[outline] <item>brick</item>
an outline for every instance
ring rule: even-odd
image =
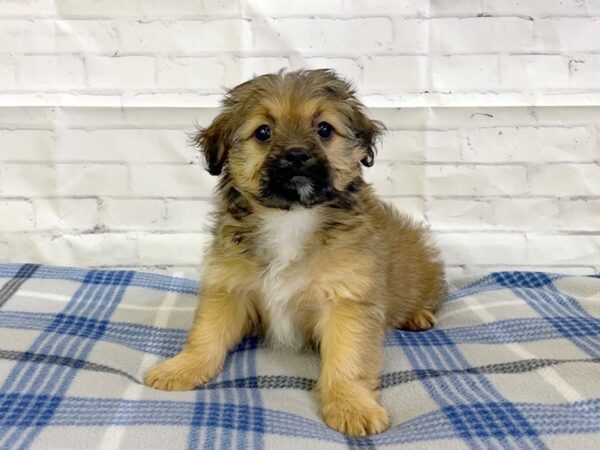
[[[600,89],[600,76],[597,75],[600,73],[600,55],[590,54],[582,54],[584,55],[570,56],[568,65],[570,78],[569,86],[573,88],[594,89]]]
[[[345,6],[345,0],[331,0],[327,2],[322,2],[318,0],[292,0],[288,1],[283,4],[277,0],[247,0],[247,9],[254,15],[259,16],[265,15],[270,16],[305,16],[308,14],[313,17],[317,15],[331,15],[333,11],[337,14],[346,14]],[[353,12],[356,5],[352,5],[351,11]]]
[[[36,15],[50,15],[54,13],[56,0],[21,0],[19,1],[8,1],[2,2],[2,7],[0,10],[0,17],[5,16],[23,16],[28,17]]]
[[[401,92],[423,90],[427,88],[427,58],[423,56],[387,56],[385,57],[379,57],[367,58],[364,63],[364,82],[360,90],[369,91],[387,91],[392,90],[397,92]]]
[[[149,233],[147,234],[140,234],[138,243],[140,260],[145,264],[188,265],[195,265],[200,264],[205,248],[211,237],[206,233],[179,233],[153,234]]]
[[[598,158],[599,154],[597,144],[597,132],[595,128],[579,126],[570,128],[562,127],[497,127],[483,128],[463,131],[463,149],[462,154],[465,161],[493,162],[512,161],[551,162],[558,161],[592,161]]]
[[[529,176],[530,186],[530,194],[539,195],[566,196],[600,195],[600,166],[596,164],[554,164],[535,167],[531,167]]]
[[[516,233],[498,233],[454,232],[452,233],[436,233],[435,238],[441,250],[442,257],[446,264],[470,265],[493,264],[523,264],[526,260],[525,235]]]
[[[576,230],[583,230],[596,231],[600,230],[600,200],[594,199],[583,199],[581,200],[559,200],[560,214],[559,227],[563,229]]]
[[[525,89],[537,90],[563,88],[568,86],[569,82],[569,58],[561,55],[500,55],[500,68],[502,80],[502,88],[512,90],[521,91]]]
[[[158,81],[158,85],[162,88],[178,89],[185,88],[205,88],[219,89],[222,84],[225,70],[223,65],[219,60],[212,58],[198,58],[186,57],[184,58],[161,58],[158,63],[157,75]]]
[[[216,184],[216,178],[211,176],[199,165],[136,165],[131,167],[132,179],[132,187],[133,193],[137,196],[156,196],[165,197],[169,196],[194,197],[211,197],[213,188]]]
[[[422,19],[406,18],[396,18],[394,21],[394,28],[395,36],[393,49],[395,53],[406,54],[426,54],[430,49],[430,21]]]
[[[15,88],[16,84],[16,64],[13,57],[5,55],[0,55],[0,90],[6,89],[7,90],[11,90]]]
[[[383,160],[406,161],[456,161],[461,159],[458,137],[458,132],[453,130],[447,131],[439,131],[429,130],[425,131],[405,130],[390,130],[385,133],[376,159]]]
[[[392,42],[392,24],[388,19],[380,18],[337,20],[324,18],[317,21],[309,19],[282,19],[258,18],[252,21],[252,28],[254,36],[253,51],[283,52],[288,53],[290,48],[302,53],[333,54],[337,56],[367,52],[379,52],[391,50]]]
[[[498,87],[500,81],[498,69],[499,63],[498,56],[494,55],[456,55],[454,56],[435,56],[430,58],[429,76],[431,79],[431,90],[438,91],[451,92],[454,90],[466,90],[471,91],[480,90],[493,90]]]
[[[277,72],[282,69],[290,69],[290,63],[287,57],[243,57],[241,58],[228,58],[226,64],[225,73],[226,71],[225,84],[229,89],[256,76]]]
[[[127,167],[119,165],[101,165],[69,164],[45,165],[25,164],[5,164],[2,169],[1,190],[2,195],[29,196],[76,195],[80,196],[89,195],[123,195],[128,192],[127,179]]]
[[[140,230],[147,230],[160,229],[164,228],[166,213],[165,204],[163,200],[142,199],[102,199],[101,206],[99,212],[99,223],[109,229],[116,230],[125,230],[129,229]]]
[[[137,89],[151,87],[155,86],[155,65],[154,58],[142,56],[120,56],[114,57],[86,56],[86,66],[89,86],[94,89],[111,88],[126,88]]]
[[[431,199],[426,202],[427,208],[427,216],[434,229],[478,229],[489,228],[493,226],[492,215],[492,208],[489,202],[484,201],[462,200],[436,199]]]
[[[600,5],[593,1],[565,0],[530,0],[526,1],[518,0],[505,0],[501,1],[491,0],[482,0],[482,10],[493,15],[508,14],[525,14],[535,16],[542,15],[585,15],[600,12]],[[476,4],[476,2],[469,1],[467,3]]]
[[[493,166],[447,165],[432,165],[426,167],[426,191],[427,195],[442,196],[458,195],[463,196],[506,195],[516,195],[525,193],[527,189],[526,167],[516,166],[505,166],[501,165]]]
[[[530,198],[502,198],[502,199],[491,199],[492,217],[492,221],[498,228],[524,230],[546,230],[556,228],[559,214],[558,203],[556,199],[538,198],[528,199]]]
[[[0,221],[0,231],[31,231],[34,227],[34,220],[33,207],[31,202],[22,200],[8,201],[4,201],[0,200],[0,217],[2,218]]]
[[[163,52],[187,54],[197,52],[209,52],[215,54],[225,51],[240,51],[248,47],[250,41],[250,31],[248,22],[242,19],[228,19],[224,20],[181,20],[143,21],[122,21],[117,25],[120,37],[120,49],[124,52],[147,52],[152,53]]]
[[[202,232],[207,232],[212,222],[211,213],[216,208],[213,204],[213,200],[167,200],[167,211],[166,228],[173,230],[180,230]]]
[[[538,36],[538,41],[537,50],[541,52],[597,52],[600,48],[600,18],[596,17],[592,18],[573,18],[557,17],[541,19],[536,21],[536,28]]]
[[[17,65],[17,84],[20,88],[29,90],[40,89],[55,89],[78,88],[84,86],[84,73],[83,62],[81,58],[77,56],[65,55],[29,55],[16,57]]]
[[[109,233],[91,233],[83,234],[78,232],[77,234],[63,234],[45,233],[27,234],[23,233],[10,236],[8,240],[8,259],[14,261],[50,264],[51,265],[80,266],[84,267],[91,266],[138,265],[136,236],[132,235]]]
[[[193,147],[189,141],[189,135],[191,131],[158,129],[154,130],[142,129],[75,130],[67,129],[61,131],[57,140],[55,156],[58,160],[66,161],[70,160],[87,161],[168,162],[190,163],[199,161],[201,155],[197,148]]]
[[[92,229],[98,225],[98,205],[96,199],[45,198],[38,198],[32,200],[35,210],[35,215],[36,229],[41,230],[55,230]]]
[[[167,2],[160,0],[129,0],[125,2],[118,0],[55,0],[57,13],[61,16],[67,16],[104,17],[108,18],[117,17],[143,17],[204,16],[209,17],[223,15],[241,14],[242,10],[242,4],[236,1],[226,0],[204,0],[200,2],[196,0],[171,0]]]
[[[580,235],[563,235],[535,233],[527,234],[527,252],[526,264],[562,264],[566,265],[579,264],[585,265],[600,264],[600,236]]]
[[[110,23],[106,21],[50,19],[25,20],[17,19],[15,20],[0,20],[0,40],[3,50],[9,52],[21,52],[25,53],[36,52],[54,53],[58,48],[62,52],[78,52],[82,53],[99,52],[114,53],[119,48],[116,34]]]
[[[463,18],[450,17],[446,18],[435,18],[428,21],[429,29],[429,51],[443,54],[474,53],[523,52],[532,48],[534,43],[534,21],[515,17],[475,17]]]
[[[33,161],[37,161],[47,159],[52,159],[54,147],[53,135],[51,131],[43,130],[16,130],[0,130],[0,161],[7,161],[11,160],[20,161],[26,160]]]
[[[376,162],[374,166],[365,172],[365,178],[367,182],[372,183],[375,189],[379,195],[422,195],[424,190],[424,174],[425,168],[421,165],[409,165],[391,162]]]

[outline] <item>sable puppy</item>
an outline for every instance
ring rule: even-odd
[[[434,315],[446,293],[442,264],[423,227],[403,216],[376,197],[372,188],[363,179],[361,165],[372,166],[374,158],[374,145],[384,125],[367,117],[351,86],[330,70],[302,71],[260,76],[232,89],[225,97],[224,108],[209,127],[200,131],[196,137],[211,174],[220,176],[212,244],[205,258],[201,298],[187,343],[178,355],[152,368],[145,377],[146,385],[162,390],[191,390],[219,374],[228,351],[247,333],[260,333],[270,343],[295,348],[311,344],[320,351],[322,365],[317,391],[324,420],[331,428],[356,436],[382,432],[390,426],[387,412],[378,402],[378,387],[385,326],[422,331],[435,325]]]

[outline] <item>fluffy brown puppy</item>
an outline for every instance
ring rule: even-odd
[[[200,303],[185,346],[178,355],[152,368],[145,377],[146,385],[163,390],[190,390],[219,374],[228,351],[246,334],[259,333],[272,344],[295,348],[312,345],[320,351],[322,366],[317,391],[325,423],[336,430],[356,436],[382,432],[390,426],[387,412],[378,402],[378,385],[385,326],[414,330],[426,330],[435,324],[434,314],[446,293],[442,264],[435,248],[430,245],[423,227],[402,216],[375,196],[373,189],[363,179],[361,165],[373,164],[375,141],[382,131],[382,124],[367,118],[350,85],[328,69],[261,76],[230,90],[224,101],[224,109],[209,127],[199,132],[195,140],[204,153],[210,173],[220,177],[213,243],[206,255]]]

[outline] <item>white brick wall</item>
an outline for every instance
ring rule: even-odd
[[[389,126],[375,165],[365,173],[381,195],[404,211],[431,223],[453,276],[474,270],[517,268],[583,273],[600,272],[600,0],[357,1],[275,0],[176,0],[166,1],[24,0],[0,4],[0,261],[34,261],[62,265],[195,268],[200,262],[215,180],[202,170],[198,152],[186,144],[195,122],[206,125],[215,116],[222,91],[256,74],[285,69],[331,67],[355,82],[372,115]]]

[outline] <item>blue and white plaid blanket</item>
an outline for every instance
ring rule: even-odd
[[[204,388],[191,392],[167,393],[146,388],[141,382],[144,371],[158,360],[176,353],[184,341],[196,302],[197,284],[195,280],[129,271],[98,270],[10,264],[0,266],[0,448],[42,448],[101,449],[258,448],[285,449],[394,448],[451,449],[472,448],[554,448],[599,449],[600,441],[600,279],[542,273],[500,272],[453,282],[450,297],[440,313],[436,329],[418,333],[395,331],[387,335],[381,400],[389,410],[392,423],[390,431],[366,438],[349,438],[326,427],[320,418],[312,390],[319,371],[318,357],[313,354],[295,354],[263,347],[256,339],[246,339],[229,356],[222,374]]]

